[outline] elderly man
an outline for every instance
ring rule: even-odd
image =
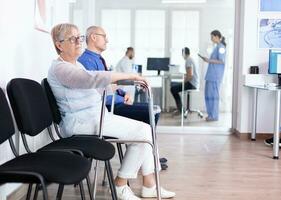
[[[106,50],[106,45],[108,42],[105,31],[100,27],[92,26],[87,29],[86,34],[86,38],[87,48],[79,58],[78,60],[87,70],[98,71],[108,71],[105,61],[101,55],[102,52]],[[144,122],[148,124],[150,123],[149,118],[149,112],[147,103],[132,103],[130,96],[126,94],[122,89],[118,89],[114,104],[114,114],[133,119]],[[168,166],[166,165],[167,159],[162,157],[160,160],[161,164],[161,168],[165,170]],[[106,105],[109,110],[111,110],[112,95],[108,95]],[[156,125],[159,118],[160,113],[159,112],[155,114],[155,123]]]
[[[104,59],[101,55],[102,52],[106,50],[106,45],[108,42],[105,32],[102,27],[92,26],[87,29],[86,33],[86,37],[87,49],[83,53],[77,60],[88,70],[93,71],[107,71],[108,69],[106,63]],[[118,89],[114,104],[114,114],[129,118],[140,121],[142,121],[148,124],[150,123],[149,119],[149,115],[148,104],[144,103],[132,104],[130,96],[126,94],[123,90]],[[162,169],[167,169],[168,166],[166,165],[167,159],[162,157],[160,160]],[[107,101],[106,104],[108,109],[111,110],[112,95],[107,97]],[[171,197],[176,195],[167,191],[166,195]],[[159,112],[155,116],[155,120],[156,124],[159,118]]]

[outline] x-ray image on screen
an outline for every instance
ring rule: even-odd
[[[260,11],[269,12],[281,12],[281,0],[260,0]]]
[[[259,47],[262,48],[281,48],[281,19],[260,19],[259,24]]]

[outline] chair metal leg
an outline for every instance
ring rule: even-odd
[[[56,198],[56,200],[61,200],[62,198],[64,187],[64,185],[63,184],[59,184],[58,190]]]
[[[79,184],[80,191],[81,197],[82,200],[86,200],[85,195],[83,184],[82,180]]]
[[[37,200],[39,188],[41,186],[38,184],[36,184],[35,190],[33,198],[33,200]]]
[[[30,200],[32,189],[33,184],[29,184],[27,193],[26,200]]]
[[[86,179],[87,183],[88,190],[89,194],[90,200],[93,200],[93,196],[91,188],[91,184],[89,174]]]
[[[157,194],[157,199],[160,200],[161,200],[161,192],[160,183],[159,168],[159,164],[160,160],[159,162],[158,149],[156,145],[155,147],[155,143],[153,147],[154,149],[153,148],[154,154],[154,161],[155,177],[156,184]]]
[[[154,161],[155,177],[157,193],[157,200],[161,200],[161,191],[160,184],[159,167],[160,165],[158,148],[156,134],[155,127],[155,122],[153,114],[153,99],[152,94],[150,89],[148,90],[150,95],[148,96],[150,96],[148,100],[149,104],[149,114],[151,130],[152,138],[152,146]]]
[[[114,182],[113,174],[111,166],[110,161],[105,161],[105,166],[107,171],[108,179],[111,191],[112,199],[113,200],[117,200],[117,194]]]
[[[120,164],[122,164],[122,159],[123,161],[124,156],[122,148],[122,144],[120,143],[116,143],[118,153]],[[106,184],[106,169],[104,169],[104,173],[103,177],[102,186],[106,186],[107,182]]]
[[[102,186],[106,186],[107,185],[106,176],[106,168],[104,166],[104,172],[103,177]]]
[[[41,183],[43,195],[43,200],[48,200],[48,196],[47,189],[46,185],[43,183]],[[39,189],[39,188],[38,187],[38,189]]]
[[[187,96],[187,104],[186,109],[184,113],[184,118],[188,118],[187,117],[189,113],[195,113],[193,112],[197,113],[200,118],[203,118],[203,113],[198,109],[192,109],[190,103],[190,94],[188,91]]]
[[[93,198],[96,199],[96,193],[97,183],[97,179],[98,171],[97,173],[98,169],[98,162],[99,162],[97,159],[95,164],[94,171],[95,169],[93,184]]]
[[[118,152],[120,163],[121,164],[122,164],[123,156],[123,152],[122,148],[121,143],[117,143],[116,145],[117,145]]]

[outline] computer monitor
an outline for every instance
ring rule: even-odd
[[[269,62],[268,73],[271,74],[281,74],[281,50],[269,50]]]
[[[278,83],[280,86],[281,82],[281,50],[269,50],[269,58],[268,73],[271,74],[278,74]]]
[[[142,65],[137,64],[137,72],[140,74],[142,74]]]
[[[170,58],[166,57],[164,58],[147,58],[147,70],[154,70],[158,71],[158,75],[160,75],[160,71],[169,71],[169,68]]]

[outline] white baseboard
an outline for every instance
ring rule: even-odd
[[[179,134],[187,134],[191,135],[192,134],[201,134],[220,135],[229,135],[233,133],[232,129],[231,128],[223,127],[198,127],[194,126],[190,127],[186,126],[180,127],[182,126],[157,126],[157,130],[156,128],[157,133]]]

